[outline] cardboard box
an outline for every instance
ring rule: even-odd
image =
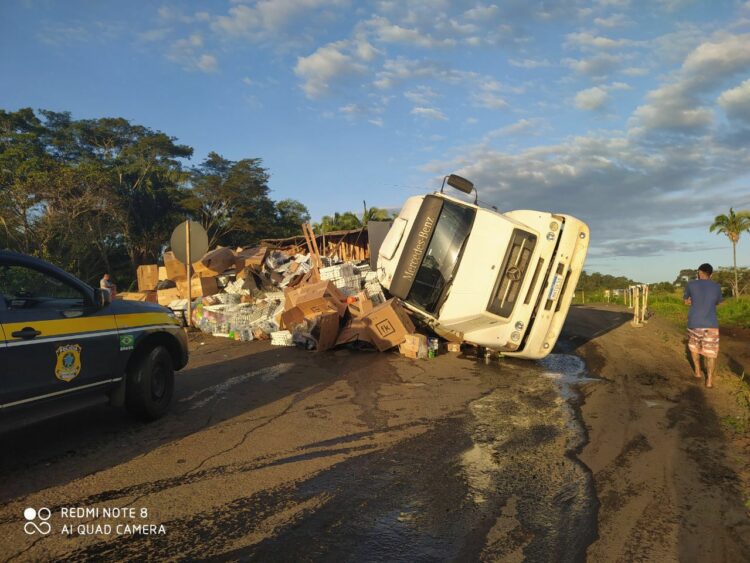
[[[353,318],[343,327],[339,333],[335,345],[335,346],[352,343],[358,341],[366,342],[374,345],[374,343],[371,332],[366,321],[360,318]]]
[[[142,265],[137,267],[137,283],[139,292],[155,290],[158,283],[158,265]]]
[[[375,305],[365,292],[361,292],[356,295],[356,302],[348,304],[348,310],[352,317],[358,318],[366,315],[374,309]]]
[[[426,336],[422,334],[407,334],[404,339],[404,341],[399,346],[399,352],[405,356],[414,359],[428,359],[428,341]]]
[[[176,288],[169,288],[171,289],[159,290],[157,292],[157,301],[160,305],[167,306],[173,301],[181,299],[180,291]]]
[[[123,300],[139,301],[144,302],[150,302],[157,303],[157,298],[156,291],[147,291],[145,292],[126,292],[118,293],[116,297]]]
[[[380,351],[384,351],[400,344],[405,340],[406,335],[413,333],[415,328],[411,320],[404,309],[397,300],[391,299],[376,307],[363,318],[371,332],[374,343]]]
[[[162,266],[158,266],[158,281],[163,281],[168,279],[166,267]]]
[[[268,247],[251,247],[253,248],[242,249],[236,253],[235,264],[236,271],[244,270],[242,269],[249,267],[257,269],[261,268],[268,253]]]
[[[303,312],[306,317],[311,318],[330,312],[337,312],[339,316],[343,316],[347,308],[346,299],[332,282],[326,281],[300,286],[292,289],[288,287],[285,291],[285,309],[288,310],[297,307]]]
[[[210,251],[203,256],[200,261],[196,262],[193,266],[196,273],[201,277],[210,277],[222,274],[224,271],[234,267],[236,258],[234,252],[231,248],[219,247]]]
[[[164,252],[163,258],[167,279],[176,281],[181,279],[185,279],[186,275],[186,266],[179,261],[177,259],[172,251]]]
[[[335,311],[321,316],[318,321],[317,325],[313,332],[313,336],[317,338],[317,345],[316,350],[319,352],[325,351],[336,345],[339,332],[339,327],[340,317]]]
[[[203,277],[195,276],[192,278],[191,289],[191,298],[193,299],[206,296],[213,295],[219,292],[217,281],[215,277]],[[177,282],[177,286],[182,298],[187,298],[187,283],[184,279]]]
[[[280,326],[282,329],[291,330],[296,326],[304,322],[306,318],[303,312],[297,307],[293,307],[292,309],[286,310],[281,314],[281,319]]]

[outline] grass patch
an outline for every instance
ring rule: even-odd
[[[747,433],[750,428],[750,387],[746,379],[746,375],[744,371],[741,377],[731,382],[732,387],[731,392],[739,409],[739,413],[734,416],[726,416],[721,419],[721,423],[726,429],[731,430],[736,434],[743,435]]]
[[[655,314],[669,320],[678,325],[686,326],[689,307],[684,304],[682,297],[682,290],[669,293],[663,292],[654,292],[649,294],[648,303],[648,309]],[[725,298],[724,303],[717,308],[717,316],[721,327],[729,326],[750,328],[750,296],[741,296],[737,298]],[[603,292],[592,292],[586,294],[585,299],[586,303],[606,303]],[[611,299],[610,303],[624,304],[623,297]],[[577,292],[573,303],[582,303],[581,293]]]

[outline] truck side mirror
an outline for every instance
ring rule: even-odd
[[[95,301],[97,308],[101,309],[111,304],[111,295],[109,290],[99,288],[95,288]]]
[[[473,191],[475,192],[475,199],[474,203],[477,204],[478,198],[478,194],[473,183],[470,181],[460,176],[453,174],[444,177],[443,184],[441,188],[441,194],[446,183],[452,187],[464,193],[469,194]]]

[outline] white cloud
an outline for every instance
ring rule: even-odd
[[[648,74],[649,70],[645,68],[641,67],[629,67],[624,69],[623,69],[622,73],[628,76],[644,76]]]
[[[608,49],[637,45],[635,41],[624,39],[613,39],[602,36],[598,36],[588,32],[579,32],[566,35],[565,45],[579,47],[583,49],[597,50]]]
[[[682,67],[684,72],[688,74],[693,81],[704,83],[713,83],[726,77],[750,68],[750,34],[743,35],[723,35],[712,41],[704,42],[688,55]]]
[[[372,32],[378,41],[385,43],[396,43],[407,44],[423,48],[446,47],[452,47],[457,44],[456,40],[450,37],[439,38],[435,38],[428,34],[422,32],[415,28],[407,28],[390,22],[387,18],[377,16],[370,19],[365,25],[372,30]]]
[[[208,54],[201,54],[196,60],[196,67],[200,70],[204,72],[210,73],[218,71],[218,62],[215,56]]]
[[[192,15],[187,15],[177,8],[167,6],[163,6],[158,9],[157,13],[160,19],[170,23],[192,24],[198,22],[210,22],[211,16],[208,12],[202,11],[196,12]]]
[[[488,80],[480,83],[478,88],[472,94],[471,99],[474,105],[490,109],[504,109],[510,106],[508,103],[499,93],[505,89],[501,83],[493,80]]]
[[[428,107],[415,107],[409,112],[413,115],[427,119],[436,120],[447,120],[447,116],[442,112],[436,108]]]
[[[543,121],[539,119],[535,118],[528,119],[524,118],[490,133],[490,137],[504,136],[527,135],[531,134],[542,125]]]
[[[479,5],[464,12],[464,17],[469,20],[473,20],[481,22],[485,22],[493,19],[498,16],[500,11],[498,6],[494,5]]]
[[[713,112],[708,108],[700,106],[696,99],[685,92],[683,85],[678,83],[664,86],[653,91],[648,94],[648,103],[637,108],[634,113],[632,120],[637,126],[637,131],[641,128],[648,130],[662,130],[689,133],[699,133],[713,122]]]
[[[348,4],[347,0],[261,0],[253,5],[239,4],[229,9],[228,15],[217,17],[212,24],[215,30],[233,35],[253,36],[258,31],[272,33],[284,29],[294,21],[298,21],[306,15],[319,12],[327,8],[341,7]]]
[[[430,104],[432,100],[436,98],[438,95],[433,89],[427,86],[419,85],[415,89],[404,92],[404,97],[414,104],[424,106]]]
[[[593,87],[578,92],[575,97],[575,104],[577,108],[592,111],[601,109],[606,105],[609,100],[609,96],[605,89],[598,87]]]
[[[213,73],[218,71],[218,60],[214,55],[200,52],[204,46],[204,40],[202,34],[198,33],[193,33],[187,37],[174,41],[170,46],[166,54],[167,59],[180,65],[187,70],[196,70],[207,73]]]
[[[156,28],[137,33],[138,40],[144,43],[158,42],[166,38],[172,30],[168,27],[162,27],[160,28]]]
[[[619,55],[614,55],[606,53],[602,53],[587,59],[575,59],[567,58],[561,62],[579,74],[583,74],[594,77],[604,77],[616,71],[621,64],[623,58]]]
[[[365,62],[369,62],[376,52],[364,39],[355,39],[330,43],[319,48],[309,56],[303,57],[298,57],[294,71],[303,81],[303,90],[308,98],[314,99],[323,97],[329,93],[331,84],[349,76],[364,73],[367,69]]]
[[[442,65],[434,61],[410,59],[401,57],[385,61],[382,68],[376,75],[374,85],[380,89],[390,89],[400,83],[415,79],[431,79],[453,85],[472,80],[476,80],[481,76],[476,73],[446,68]]]
[[[687,55],[680,69],[672,78],[670,82],[650,92],[647,97],[648,102],[638,107],[634,113],[631,122],[635,132],[643,133],[655,130],[661,130],[693,134],[702,133],[713,123],[713,111],[704,98],[710,92],[720,87],[730,78],[742,72],[750,72],[750,34],[742,35],[721,34],[713,39],[702,43]]]
[[[547,67],[551,66],[550,60],[545,59],[538,60],[536,59],[530,59],[509,59],[509,63],[513,66],[521,68],[531,69],[538,68]]]
[[[724,91],[717,100],[726,113],[728,117],[741,121],[750,126],[750,79],[743,82],[737,87]]]
[[[594,23],[599,26],[609,28],[622,27],[634,23],[628,17],[621,13],[610,14],[608,17],[598,17],[594,19]]]

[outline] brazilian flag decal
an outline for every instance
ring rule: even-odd
[[[135,336],[132,334],[126,334],[124,335],[120,335],[119,337],[120,351],[134,350]]]

